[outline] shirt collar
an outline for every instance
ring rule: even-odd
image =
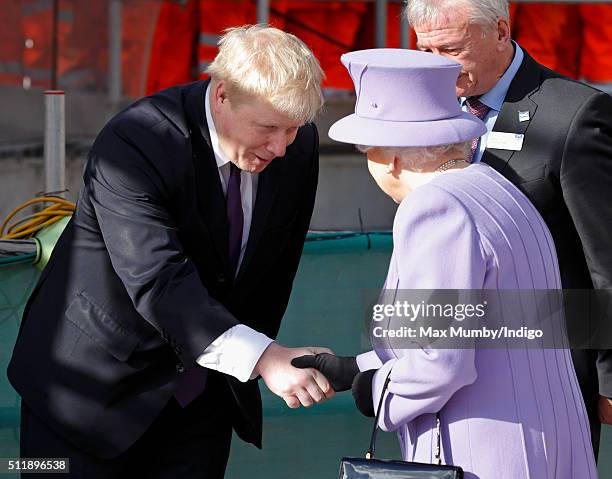
[[[205,109],[206,119],[209,131],[212,147],[218,169],[222,167],[230,161],[221,149],[218,136],[211,113],[210,102],[211,83],[210,82],[206,89],[205,98]]]
[[[516,42],[512,41],[514,48],[514,56],[512,62],[494,86],[487,92],[478,98],[483,103],[493,110],[500,111],[510,85],[516,74],[524,58],[524,54],[521,48]],[[461,97],[461,106],[465,103],[466,97]]]

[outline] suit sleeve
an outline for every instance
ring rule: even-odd
[[[594,287],[599,290],[598,295],[606,295],[608,302],[612,299],[612,249],[609,244],[612,233],[612,98],[603,92],[592,95],[581,107],[570,126],[562,158],[560,179],[564,198],[580,238]],[[597,364],[599,380],[600,394],[612,398],[612,353],[608,350],[598,352]]]
[[[183,251],[177,228],[169,210],[172,204],[171,171],[164,170],[162,165],[172,164],[163,155],[179,154],[177,152],[161,150],[162,146],[150,132],[116,130],[107,125],[92,149],[85,173],[85,194],[90,200],[113,267],[126,289],[137,311],[149,323],[169,342],[184,364],[189,367],[213,340],[239,322],[222,305],[211,297],[203,285],[193,262]],[[139,142],[133,141],[134,137],[142,138]]]
[[[399,206],[394,226],[394,260],[399,268],[399,289],[481,289],[484,283],[486,260],[477,231],[468,213],[457,200],[433,186],[425,186],[418,189]],[[394,352],[397,358],[386,362],[374,376],[372,389],[375,411],[378,406],[386,377],[390,372],[390,382],[385,397],[379,426],[384,430],[391,431],[425,413],[436,413],[459,389],[476,381],[475,352],[474,348],[456,349],[438,349],[434,347],[424,346]]]

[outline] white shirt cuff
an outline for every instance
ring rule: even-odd
[[[265,350],[273,340],[266,336],[245,325],[240,324],[231,328],[217,338],[204,351],[196,360],[200,366],[233,376],[241,382],[245,382],[257,376],[253,371],[259,359]]]

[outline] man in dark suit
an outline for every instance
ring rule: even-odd
[[[472,161],[487,162],[516,184],[534,204],[548,225],[555,242],[564,289],[593,289],[608,290],[612,288],[612,250],[609,245],[612,229],[612,98],[602,92],[566,78],[540,65],[515,43],[511,41],[507,2],[502,0],[447,2],[410,0],[405,13],[416,32],[418,48],[448,57],[461,63],[463,67],[457,83],[457,94],[465,108],[486,121],[488,133],[472,145]],[[597,454],[599,444],[600,422],[612,423],[612,353],[607,350],[573,350],[573,360],[590,420],[593,446]],[[588,319],[584,312],[585,328]]]
[[[329,383],[318,371],[295,369],[290,359],[322,348],[285,348],[273,342],[289,299],[314,204],[318,173],[318,136],[311,120],[322,105],[321,70],[314,56],[299,39],[276,29],[256,26],[233,29],[221,39],[219,55],[207,70],[213,80],[174,87],[138,101],[112,119],[99,134],[90,153],[75,214],[65,230],[26,307],[8,373],[10,381],[22,397],[21,457],[69,457],[72,477],[223,478],[229,452],[232,429],[244,440],[261,447],[262,415],[257,375],[291,407],[308,406],[334,395]]]

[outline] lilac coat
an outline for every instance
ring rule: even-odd
[[[459,350],[412,349],[371,351],[357,357],[360,370],[378,368],[373,384],[374,405],[378,406],[384,380],[391,370],[389,393],[385,396],[380,426],[383,430],[397,431],[404,460],[432,463],[435,443],[435,411],[441,416],[443,462],[462,466],[468,479],[588,479],[597,477],[587,417],[569,351],[565,349],[475,349]],[[554,244],[545,223],[532,205],[516,187],[486,164],[474,164],[462,170],[445,173],[413,191],[399,206],[393,226],[394,248],[385,289],[561,289],[561,284]]]

